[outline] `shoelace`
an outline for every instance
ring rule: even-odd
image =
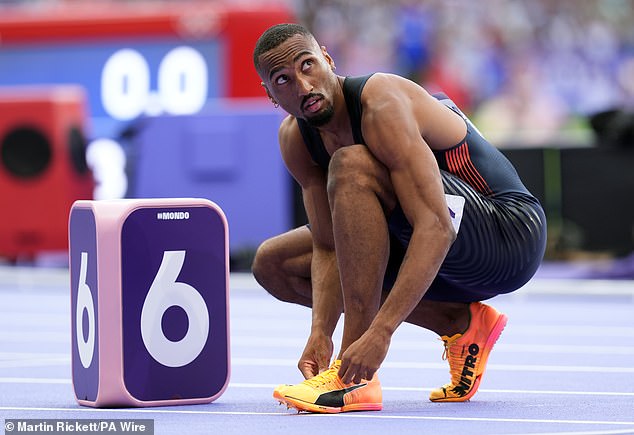
[[[331,383],[339,377],[337,373],[339,369],[338,367],[332,367],[317,375],[312,378],[305,380],[304,383],[314,388],[318,388]]]
[[[444,340],[440,338],[439,338],[443,343],[443,347],[442,360],[445,361],[448,359],[449,351],[449,349],[452,343],[448,343],[448,340]]]
[[[452,338],[454,337],[451,337],[446,340],[442,338],[438,338],[439,340],[443,342],[443,351],[442,358],[443,360],[447,360],[450,355],[450,349],[455,343],[455,342],[460,336],[453,339]]]
[[[450,339],[446,340],[441,339],[443,342],[444,351],[443,349],[442,360],[449,360],[450,371],[451,379],[452,384],[456,384],[460,381],[462,366],[461,356],[452,353],[451,348],[457,343],[455,343],[459,337],[451,340]]]

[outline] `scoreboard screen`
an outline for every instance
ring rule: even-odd
[[[185,115],[198,113],[208,100],[224,96],[221,64],[216,60],[222,58],[223,45],[220,41],[190,42],[186,44],[176,39],[160,39],[145,42],[131,41],[125,45],[108,42],[78,43],[59,46],[45,46],[12,48],[0,50],[0,84],[5,85],[21,86],[59,84],[79,84],[87,91],[89,116],[93,119],[93,135],[113,137],[121,121],[129,121],[143,115],[179,114]]]

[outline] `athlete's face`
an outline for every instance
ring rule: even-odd
[[[333,73],[334,63],[324,47],[320,47],[314,39],[298,35],[290,38],[276,48],[264,53],[260,56],[260,67],[258,72],[270,98],[290,114],[296,117],[304,119],[311,125],[318,127],[324,125],[330,121],[334,114],[333,97],[334,89],[337,84],[337,76]]]

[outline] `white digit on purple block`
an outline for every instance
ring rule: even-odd
[[[202,296],[195,288],[188,284],[176,281],[184,263],[186,251],[165,251],[159,268],[144,302],[141,314],[141,332],[143,341],[150,355],[158,362],[169,367],[181,367],[195,360],[203,349],[209,335],[209,316],[206,303]],[[162,327],[162,318],[165,312],[172,306],[177,306],[184,310],[188,318],[188,330],[184,337],[177,341],[172,341],[165,336]]]
[[[76,335],[80,360],[84,368],[88,368],[91,364],[93,358],[95,341],[95,313],[93,299],[90,287],[86,284],[88,260],[88,252],[81,252],[81,261],[78,288],[76,314]],[[86,309],[88,319],[87,326],[88,330],[87,339],[84,339],[84,332],[83,313]]]

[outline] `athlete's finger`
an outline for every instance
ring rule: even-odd
[[[352,382],[355,384],[359,384],[362,382],[363,378],[363,377],[361,374],[362,371],[358,369],[354,374],[354,375],[352,378]]]
[[[358,366],[353,364],[348,364],[348,365],[345,372],[343,377],[341,377],[343,382],[346,384],[353,382],[354,378],[358,377],[357,376],[358,370]]]
[[[343,358],[338,373],[339,377],[341,378],[344,383],[346,383],[345,378],[346,373],[348,369],[349,363],[349,361],[347,359]]]
[[[306,380],[307,379],[312,378],[318,374],[315,369],[315,364],[313,363],[307,362],[305,361],[300,363],[299,367],[300,371]]]
[[[369,380],[371,380],[376,372],[376,370],[372,369],[368,369],[364,378],[364,379]]]

